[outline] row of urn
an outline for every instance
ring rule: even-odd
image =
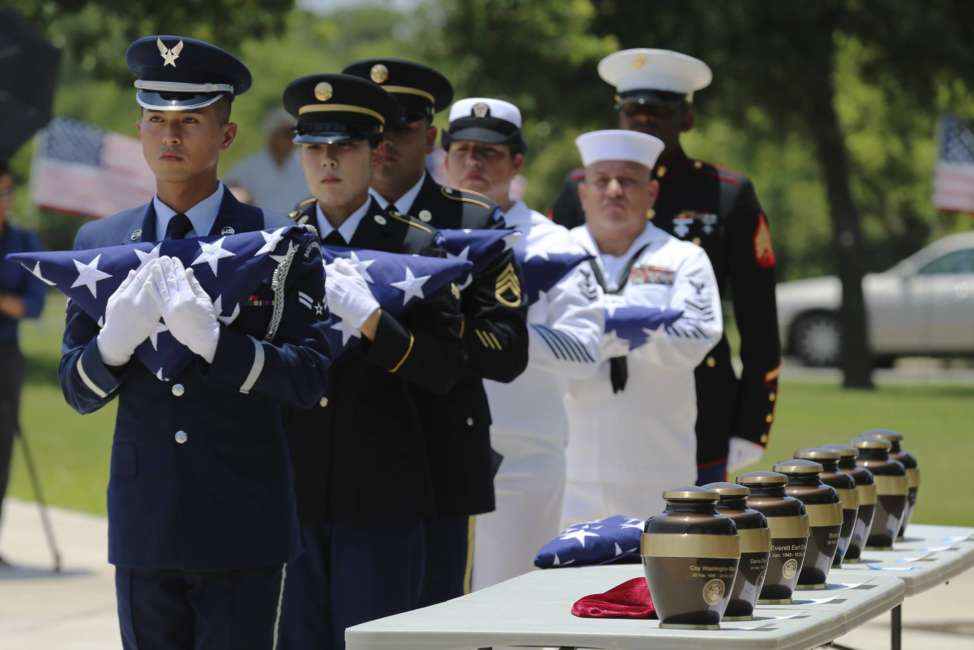
[[[641,543],[642,563],[662,628],[718,629],[720,621],[751,620],[755,604],[787,604],[796,589],[824,589],[829,570],[846,562],[858,562],[864,548],[891,549],[896,538],[901,540],[915,508],[919,477],[916,459],[899,447],[903,436],[887,429],[864,432],[849,445],[832,445],[798,450],[794,458],[774,464],[773,471],[755,471],[737,477],[737,483],[716,483],[667,491],[662,495],[667,504],[663,513],[646,521]]]

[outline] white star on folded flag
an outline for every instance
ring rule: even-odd
[[[56,286],[55,283],[43,277],[40,266],[40,262],[38,261],[31,270],[29,267],[23,266],[26,268],[38,279],[44,283],[49,286]]]
[[[71,288],[82,286],[86,286],[91,293],[93,297],[97,298],[97,282],[107,279],[112,277],[111,274],[103,272],[98,269],[98,265],[101,255],[98,253],[90,263],[84,264],[74,259],[74,264],[78,272],[78,277],[71,286]]]
[[[548,251],[544,248],[540,246],[537,246],[526,250],[525,261],[528,261],[535,258],[541,258],[547,260],[551,259],[549,257]]]
[[[264,240],[264,245],[254,253],[255,255],[268,254],[273,252],[278,244],[283,238],[283,234],[286,228],[282,227],[271,233],[267,233],[266,231],[260,231],[260,234]]]
[[[469,261],[470,246],[466,246],[459,254],[454,254],[447,251],[447,258],[452,259],[456,259],[464,262]]]
[[[156,244],[149,252],[145,252],[138,249],[133,249],[133,251],[138,258],[140,262],[139,266],[137,270],[141,269],[145,264],[154,259],[156,259],[160,256],[161,244]]]
[[[229,325],[240,315],[240,307],[239,303],[235,303],[233,311],[230,316],[223,316],[222,295],[221,293],[213,302],[213,306],[218,318],[224,325]]]
[[[359,330],[342,319],[336,317],[337,319],[335,323],[331,325],[331,329],[341,332],[342,337],[342,346],[346,345],[353,338],[360,338],[361,335]]]
[[[510,250],[521,237],[521,233],[515,231],[503,237],[504,243],[504,251]]]
[[[190,264],[194,266],[205,263],[208,264],[214,276],[218,276],[218,263],[220,259],[234,256],[235,254],[222,248],[225,238],[224,236],[212,243],[199,242],[201,252],[197,258]]]
[[[404,292],[403,299],[403,305],[407,304],[413,297],[422,299],[425,298],[422,287],[431,276],[427,275],[417,277],[413,275],[411,267],[405,268],[406,274],[405,278],[401,281],[391,283],[392,286]]]
[[[586,530],[574,530],[576,531],[567,532],[560,536],[560,539],[565,540],[569,540],[573,539],[579,542],[584,549],[586,543],[585,541],[587,537],[592,537],[597,538],[600,536],[596,533],[592,533]]]
[[[363,277],[367,283],[371,284],[375,282],[368,271],[368,268],[375,263],[375,260],[366,260],[360,259],[355,250],[351,250],[350,253],[349,260],[355,268],[358,273]]]

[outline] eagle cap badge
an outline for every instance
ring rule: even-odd
[[[160,54],[163,59],[163,67],[168,66],[176,67],[176,61],[179,57],[184,46],[182,39],[174,46],[171,48],[167,48],[161,39],[157,37],[157,44]]]
[[[472,111],[473,115],[479,118],[484,118],[490,115],[490,108],[487,103],[481,102],[476,102],[472,107]]]

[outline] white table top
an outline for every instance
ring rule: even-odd
[[[347,650],[406,650],[511,646],[569,646],[591,648],[663,649],[718,648],[797,650],[818,647],[900,604],[905,596],[922,592],[974,566],[974,529],[911,524],[907,538],[892,551],[865,551],[863,563],[830,572],[827,590],[797,592],[792,605],[757,606],[753,622],[724,622],[719,631],[661,630],[657,620],[589,619],[573,617],[570,606],[582,596],[603,592],[629,579],[643,575],[641,564],[534,571],[494,586],[442,604],[362,624],[345,630]]]
[[[936,586],[974,566],[974,529],[957,527],[910,524],[905,539],[895,544],[893,551],[884,551],[865,549],[861,563],[846,563],[842,572],[852,572],[855,576],[879,573],[896,576],[905,582],[907,598]]]

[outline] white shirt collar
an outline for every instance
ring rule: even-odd
[[[396,200],[394,204],[396,211],[402,214],[410,214],[410,210],[428,174],[424,171],[418,182],[400,197]],[[388,208],[390,202],[370,187],[370,193],[384,210]]]
[[[533,211],[521,200],[517,200],[504,214],[505,224],[510,227],[527,226],[531,223]]]
[[[205,236],[209,234],[217,218],[224,194],[225,187],[222,181],[218,181],[217,189],[210,195],[196,204],[184,213],[189,219],[193,227],[191,232],[186,236]],[[157,239],[161,240],[171,219],[177,212],[162,202],[156,194],[153,198],[153,205],[156,216],[156,227]]]
[[[371,203],[372,197],[367,195],[365,202],[357,209],[341,224],[337,230],[347,244],[351,242],[352,238],[360,223],[367,213]],[[316,203],[316,220],[319,231],[319,235],[322,240],[335,230],[326,217],[321,208],[320,203]]]

